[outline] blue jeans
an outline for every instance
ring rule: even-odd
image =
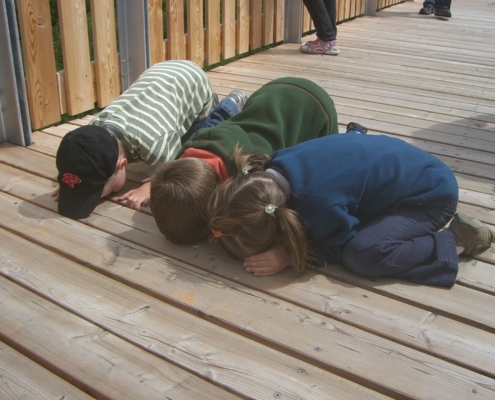
[[[195,121],[191,127],[186,134],[181,137],[181,143],[184,144],[194,133],[200,129],[205,128],[212,127],[216,126],[222,122],[239,113],[239,110],[235,102],[230,98],[223,98],[219,103],[217,107],[205,118],[199,121]]]
[[[357,274],[369,277],[377,277],[384,276],[401,278],[415,283],[447,287],[454,285],[458,269],[458,259],[454,236],[450,228],[437,232],[454,216],[458,201],[454,201],[442,207],[421,206],[409,207],[402,207],[395,213],[375,217],[365,222],[354,238],[343,248],[342,258],[343,264]]]
[[[308,10],[315,27],[317,35],[322,41],[331,41],[335,40],[337,35],[336,18],[337,14],[336,7],[336,0],[303,0],[304,4]]]

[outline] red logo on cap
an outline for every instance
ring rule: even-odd
[[[74,185],[77,184],[81,183],[81,181],[78,176],[74,175],[70,173],[65,173],[63,176],[62,182],[68,185],[69,187],[74,188]]]

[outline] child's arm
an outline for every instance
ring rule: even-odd
[[[148,206],[150,198],[150,188],[151,182],[146,182],[140,187],[136,189],[128,191],[128,192],[118,198],[119,201],[127,200],[127,204],[131,209],[139,210],[141,206]]]
[[[273,275],[280,272],[288,266],[290,258],[281,247],[277,246],[263,253],[247,257],[244,263],[247,272],[251,272],[255,276],[266,276]]]

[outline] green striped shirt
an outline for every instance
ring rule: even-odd
[[[218,99],[204,71],[194,62],[185,60],[175,61],[162,62],[154,65],[142,74],[129,88],[92,120],[90,124],[101,126],[111,133],[124,144],[131,162],[138,161],[143,161],[150,165],[160,164],[167,160],[174,160],[181,147],[181,138],[189,129],[195,121],[203,119],[210,114],[213,109],[218,103]]]

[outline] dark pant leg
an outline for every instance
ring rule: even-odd
[[[438,10],[445,7],[449,9],[450,9],[451,5],[451,0],[436,0],[435,4],[435,8]]]
[[[354,238],[344,247],[342,258],[344,265],[356,273],[364,276],[373,277],[387,276],[405,279],[412,282],[430,285],[450,287],[455,283],[458,267],[458,258],[453,233],[448,229],[438,232],[449,220],[455,213],[457,202],[453,202],[443,207],[403,207],[393,214],[380,216],[371,220],[363,225]]]
[[[337,30],[336,27],[336,0],[303,0],[304,3],[311,17],[316,29],[317,36],[324,41],[331,41],[336,39]]]
[[[239,109],[232,99],[228,98],[223,98],[215,109],[211,113],[210,115],[203,119],[195,121],[191,127],[186,134],[181,137],[181,143],[184,144],[194,133],[203,128],[213,127],[216,126],[222,122],[239,113]]]

